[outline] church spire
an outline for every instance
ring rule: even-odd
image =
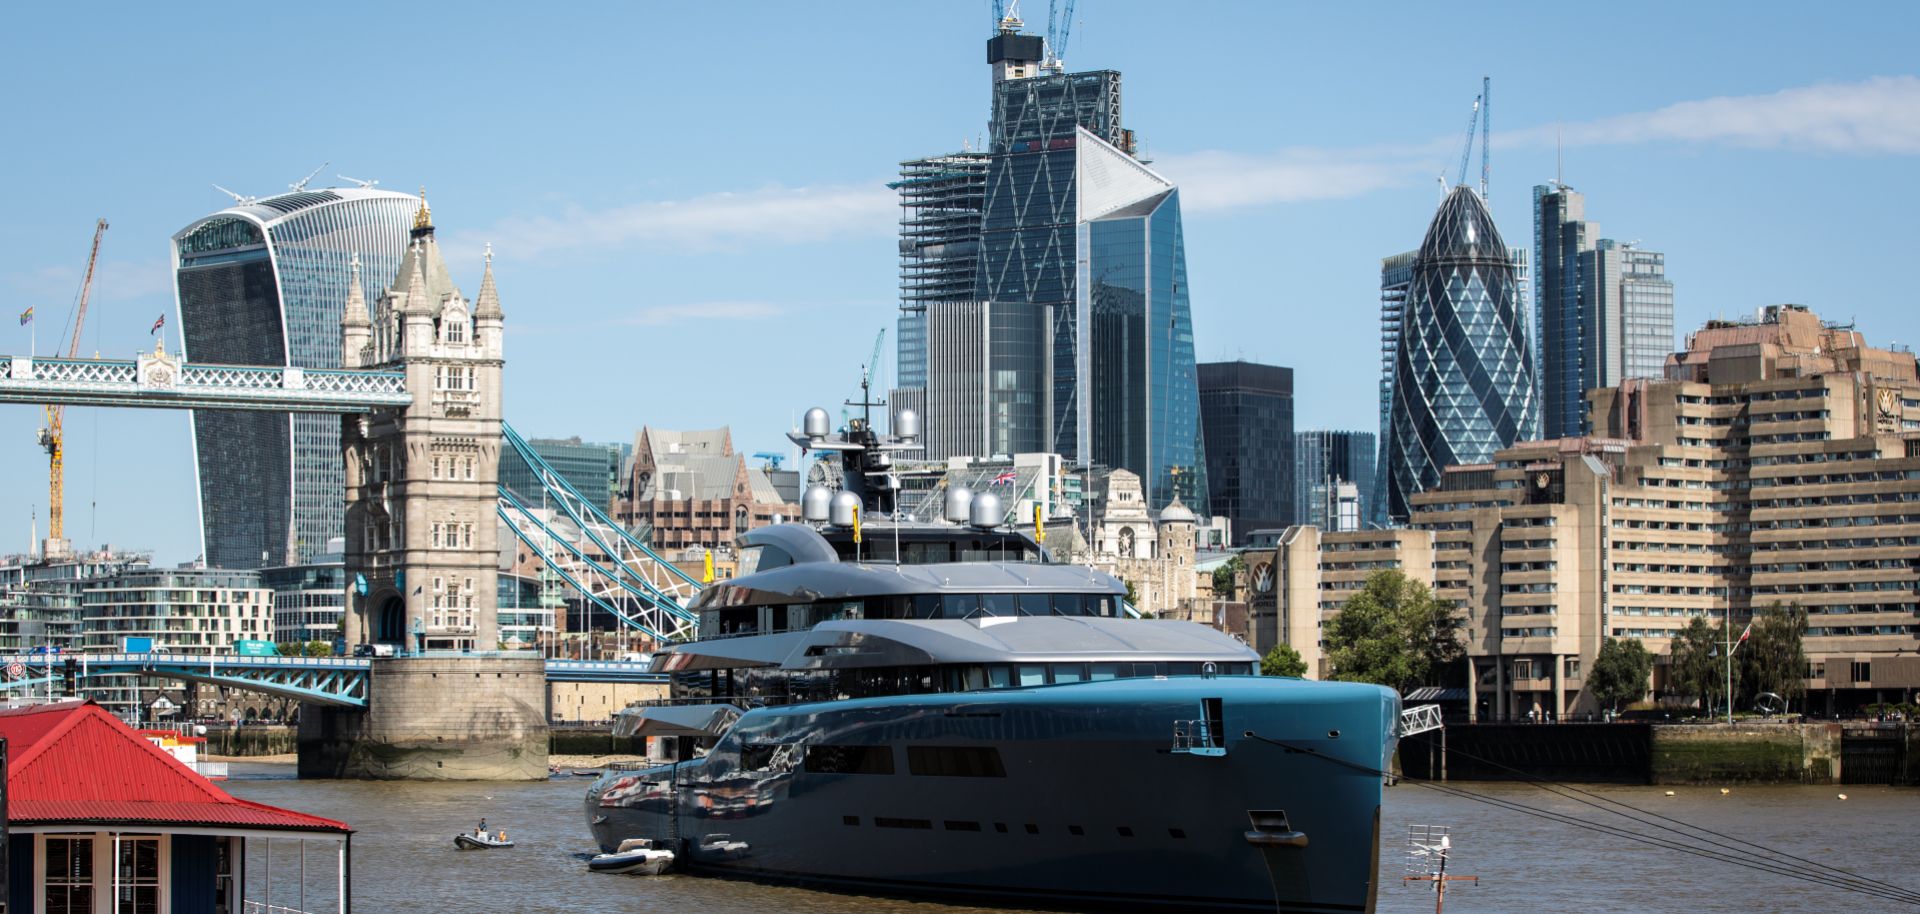
[[[410,256],[403,261],[403,266],[407,271],[402,291],[405,295],[404,311],[430,311],[433,305],[429,300],[429,287],[425,265],[426,249],[420,238],[416,238],[413,243]]]
[[[485,249],[485,267],[482,282],[478,292],[475,304],[475,317],[503,317],[497,291],[492,266],[493,255],[490,242]]]

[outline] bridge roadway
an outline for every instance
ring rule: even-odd
[[[380,408],[404,408],[411,403],[404,372],[184,363],[174,356],[158,350],[131,360],[71,359],[0,356],[0,402],[200,409],[204,408],[296,412],[363,413]]]
[[[145,653],[76,653],[0,656],[0,669],[24,671],[22,676],[0,683],[0,691],[34,688],[64,677],[66,660],[75,660],[77,676],[132,675],[199,682],[240,688],[324,705],[366,708],[368,677],[374,658],[333,658]],[[649,672],[647,663],[550,659],[545,662],[548,681],[571,682],[666,683],[668,676]],[[479,653],[407,655],[411,656],[478,657]]]

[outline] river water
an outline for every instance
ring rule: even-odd
[[[236,762],[226,787],[236,796],[348,821],[353,827],[353,892],[356,912],[525,912],[529,914],[652,912],[691,914],[972,914],[983,909],[842,895],[685,876],[649,878],[588,874],[583,861],[592,851],[580,806],[589,780],[571,777],[540,783],[402,783],[294,780],[291,766]],[[1404,783],[1389,790],[1383,821],[1381,914],[1431,912],[1432,893],[1400,884],[1407,825],[1440,824],[1454,829],[1453,871],[1481,879],[1448,892],[1448,912],[1643,914],[1647,912],[1803,912],[1915,910],[1886,901],[1627,842]],[[1796,787],[1672,788],[1606,786],[1583,788],[1673,818],[1920,891],[1920,791],[1878,787]],[[1596,820],[1603,814],[1522,784],[1457,785],[1477,795]],[[305,911],[333,911],[333,851],[330,842],[308,842]],[[519,844],[509,852],[457,852],[450,838],[483,816]],[[274,904],[298,906],[298,842],[274,841]],[[260,898],[264,866],[255,841],[248,898]]]

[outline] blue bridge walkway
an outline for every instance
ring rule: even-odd
[[[223,655],[183,655],[150,653],[25,655],[0,658],[0,666],[16,677],[0,682],[0,691],[30,690],[64,678],[69,660],[73,662],[75,676],[136,675],[233,687],[332,706],[366,707],[370,658],[324,658]],[[545,663],[549,682],[666,683],[667,675],[648,672],[648,663],[551,659]]]

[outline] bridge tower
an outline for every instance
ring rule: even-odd
[[[423,198],[408,250],[391,285],[381,292],[369,312],[357,266],[342,321],[343,367],[404,371],[412,406],[345,418],[342,443],[346,462],[346,574],[349,586],[346,639],[350,644],[387,643],[403,651],[492,651],[498,649],[497,592],[498,556],[496,508],[502,420],[503,316],[491,267],[490,249],[477,297],[468,301],[454,284],[436,242],[430,212]]]
[[[455,287],[437,244],[424,195],[399,272],[369,308],[356,265],[341,325],[344,367],[402,372],[411,405],[344,419],[342,441],[346,474],[346,641],[393,645],[402,656],[376,657],[369,664],[365,708],[303,706],[299,734],[299,776],[389,779],[545,779],[548,735],[544,662],[538,656],[498,656],[497,480],[502,441],[502,314],[489,256],[478,294],[471,302]]]

